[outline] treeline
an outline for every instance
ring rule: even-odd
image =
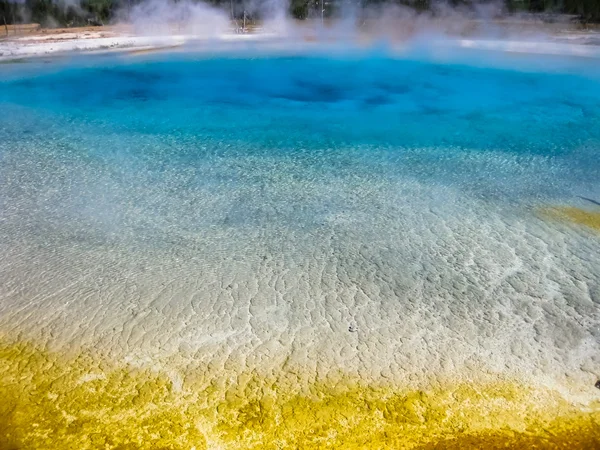
[[[512,0],[507,2],[508,10],[518,9],[536,13],[547,12],[570,14],[577,16],[583,22],[600,22],[600,0]]]
[[[5,24],[38,23],[45,27],[95,25],[107,24],[116,17],[117,12],[125,12],[141,0],[82,0],[78,1],[60,0],[0,0],[0,18]],[[512,13],[520,12],[568,14],[574,15],[582,22],[600,22],[600,0],[504,0],[505,9]],[[362,7],[391,2],[384,0],[291,0],[289,5],[290,15],[298,19],[305,19],[311,16],[320,16],[322,4],[326,16],[331,15],[342,2],[359,1]],[[246,1],[250,2],[254,0],[208,0],[212,5],[220,6],[227,11],[233,11],[234,16],[244,15]],[[401,4],[422,11],[430,10],[440,0],[392,0],[391,3]],[[483,2],[476,0],[450,0],[450,5],[461,6],[475,5]]]
[[[76,1],[36,0],[14,1],[0,0],[0,20],[4,21],[0,25],[8,24],[39,23],[44,27],[96,25],[102,25],[109,22],[119,6],[119,0],[86,0]]]

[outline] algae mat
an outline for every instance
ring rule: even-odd
[[[212,379],[195,377],[193,373],[178,382],[158,371],[104,365],[88,356],[67,359],[24,345],[2,346],[0,352],[1,384],[0,449],[190,449],[371,448],[572,448],[596,448],[600,440],[600,404],[592,405],[585,413],[565,401],[558,393],[508,382],[464,383],[410,391],[393,385],[370,386],[344,376],[303,385],[288,373],[272,379],[241,372],[236,380],[224,381],[214,374]]]
[[[542,212],[548,217],[565,221],[569,221],[581,225],[600,231],[600,212],[596,211],[591,211],[574,207],[557,207],[553,208],[547,208]]]

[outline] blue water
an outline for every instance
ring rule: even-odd
[[[172,56],[145,60],[108,58],[82,59],[51,64],[6,65],[0,85],[0,155],[14,159],[26,148],[40,156],[46,151],[59,164],[81,157],[127,176],[127,171],[148,174],[147,184],[171,171],[189,174],[183,182],[187,188],[207,189],[221,182],[259,186],[266,181],[235,166],[235,160],[280,158],[292,167],[290,175],[299,179],[317,177],[334,179],[360,173],[384,180],[410,180],[444,186],[473,197],[531,206],[571,203],[582,204],[581,197],[600,198],[598,185],[600,134],[600,76],[592,60],[571,61],[569,65],[553,67],[551,60],[525,66],[520,61],[474,65],[475,59],[440,63],[432,60],[363,54],[330,56],[316,55],[236,57]],[[203,168],[222,160],[234,163],[226,171],[207,173]],[[307,207],[306,217],[331,207],[330,201]],[[7,193],[2,200],[16,204]]]
[[[99,159],[117,153],[145,159],[162,158],[164,164],[191,164],[209,154],[271,154],[315,158],[315,163],[334,172],[341,157],[352,163],[368,164],[371,159],[383,162],[390,177],[397,171],[469,187],[476,178],[495,177],[484,165],[475,167],[457,159],[488,151],[501,152],[511,158],[556,158],[552,163],[571,170],[530,172],[521,193],[517,185],[506,188],[514,195],[532,195],[531,189],[546,192],[552,183],[552,196],[597,195],[593,190],[599,166],[596,150],[600,141],[600,78],[592,69],[594,64],[583,60],[566,70],[548,70],[547,64],[540,68],[519,69],[486,67],[365,55],[358,57],[295,56],[291,57],[221,58],[184,57],[145,61],[108,59],[99,62],[77,61],[56,67],[25,70],[21,76],[5,68],[6,78],[0,85],[2,153],[10,152],[16,143],[64,140]],[[493,179],[489,184],[479,182],[478,195],[502,194]],[[406,149],[429,148],[419,156],[407,156]],[[158,147],[145,141],[151,137],[164,140],[165,145]],[[115,145],[114,139],[133,140]]]
[[[349,58],[299,57],[188,59],[171,59],[138,63],[131,61],[109,61],[89,67],[66,66],[54,73],[2,82],[0,96],[4,103],[21,105],[72,118],[79,124],[111,127],[115,132],[176,133],[234,142],[241,141],[258,146],[285,148],[361,145],[396,146],[455,146],[526,153],[557,154],[598,138],[599,78],[592,74],[526,71],[378,57]],[[583,69],[592,64],[582,60]]]
[[[459,202],[484,199],[492,210],[516,204],[525,209],[566,204],[593,206],[580,198],[600,199],[598,176],[600,169],[600,77],[592,61],[580,60],[561,68],[545,64],[472,64],[466,59],[456,63],[363,54],[330,56],[316,55],[236,57],[172,56],[141,60],[114,57],[4,66],[0,86],[0,149],[2,186],[0,204],[15,223],[49,223],[61,230],[83,221],[82,230],[94,229],[100,238],[130,233],[132,238],[148,241],[234,223],[240,226],[282,225],[284,234],[298,226],[323,227],[329,217],[342,211],[356,217],[366,213],[367,204],[350,207],[352,196],[376,182],[389,185],[373,195],[370,202],[390,202],[389,190],[410,182],[447,190],[416,198],[431,206],[447,201],[442,197],[458,195]],[[210,207],[203,203],[205,196],[237,200]],[[327,194],[328,186],[338,186],[342,192]],[[291,192],[293,182],[309,183]],[[355,177],[359,185],[349,187]]]

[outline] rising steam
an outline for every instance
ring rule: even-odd
[[[146,0],[134,6],[128,13],[124,14],[126,21],[132,25],[136,34],[143,34],[162,35],[171,34],[201,36],[209,37],[221,34],[230,30],[231,22],[226,12],[202,2],[163,0]]]

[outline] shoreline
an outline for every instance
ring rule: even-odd
[[[404,48],[425,43],[433,48],[449,49],[453,48],[543,55],[576,56],[600,58],[600,32],[595,30],[583,30],[549,27],[536,27],[537,32],[531,31],[514,33],[508,27],[495,36],[474,32],[445,33],[426,26],[423,33],[408,29],[397,35],[382,34],[368,23],[349,35],[347,31],[337,29],[335,24],[320,28],[320,24],[304,23],[280,32],[271,32],[261,29],[243,33],[230,31],[212,35],[185,34],[139,35],[129,26],[106,26],[56,29],[35,29],[23,35],[10,35],[0,39],[0,62],[6,63],[40,57],[113,52],[143,54],[158,51],[172,51],[188,45],[192,51],[197,47],[205,48],[217,44],[243,42],[249,43],[270,42],[286,47],[299,42],[307,45],[330,44],[345,44],[363,46],[376,46],[383,41],[389,42],[391,48]],[[479,26],[474,22],[471,26],[472,31]]]

